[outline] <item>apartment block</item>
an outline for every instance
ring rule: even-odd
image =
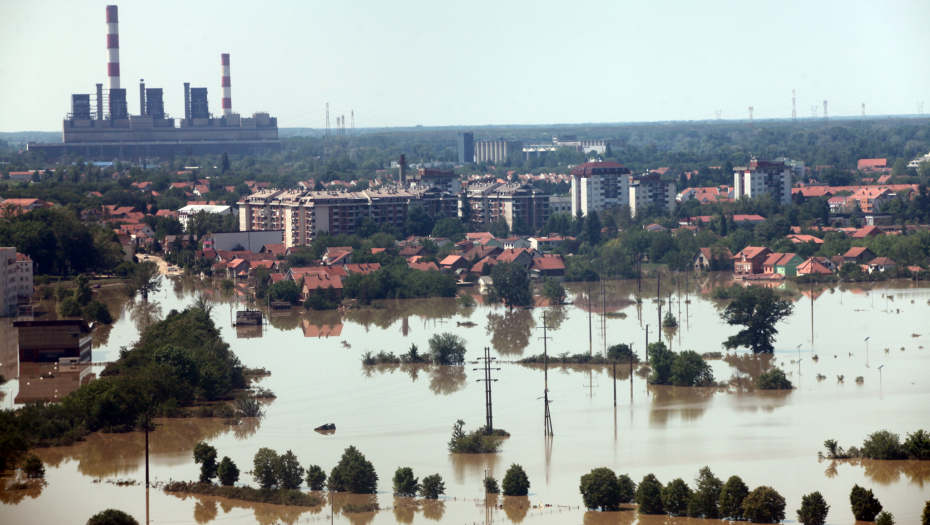
[[[638,209],[646,208],[652,206],[659,206],[670,212],[674,211],[676,203],[676,185],[674,180],[663,180],[658,173],[652,173],[634,178],[630,181],[629,193],[629,204],[632,216],[636,216]]]
[[[503,218],[512,230],[514,225],[522,223],[534,231],[544,229],[550,214],[549,194],[528,184],[518,183],[509,183],[488,182],[469,185],[463,203],[471,208],[471,220],[474,226],[484,226]]]
[[[754,198],[764,195],[769,195],[774,201],[784,205],[791,203],[792,192],[791,188],[792,180],[791,167],[782,162],[758,160],[754,156],[747,167],[734,167],[734,198],[737,199],[743,196]]]
[[[571,211],[573,215],[581,214],[586,215],[592,211],[600,212],[605,209],[630,205],[630,170],[621,164],[610,162],[588,162],[574,167],[571,171],[571,185],[572,207]]]
[[[245,197],[239,203],[240,231],[283,230],[285,247],[308,245],[320,232],[334,235],[355,233],[358,222],[367,218],[374,220],[377,224],[389,224],[398,228],[404,228],[408,210],[412,207],[423,206],[426,212],[435,216],[454,217],[458,215],[458,197],[433,186],[422,188],[367,190],[361,192],[288,190],[270,189],[262,190]]]
[[[15,248],[3,246],[0,250],[0,302],[0,317],[17,316],[19,301],[31,298],[33,294],[33,262],[28,256],[17,253]]]

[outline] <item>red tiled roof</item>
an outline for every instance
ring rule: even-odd
[[[564,262],[559,257],[539,257],[534,259],[531,268],[543,271],[552,270],[564,270],[565,268]]]
[[[407,264],[409,268],[421,271],[439,270],[438,266],[432,262],[408,262]]]
[[[382,267],[380,263],[361,263],[359,264],[348,264],[344,265],[346,273],[351,275],[355,273],[368,274],[378,270]]]

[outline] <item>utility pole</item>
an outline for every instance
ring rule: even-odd
[[[633,344],[631,341],[630,346],[630,377],[631,397],[631,405],[633,398]]]
[[[587,281],[587,298],[589,318],[589,356],[593,355],[593,343],[592,320],[591,297],[590,282],[591,281]]]
[[[810,290],[811,298],[811,330],[812,338],[811,336],[812,350],[814,343],[814,300],[813,277],[812,279],[813,274],[811,274],[811,286]]]
[[[548,396],[548,365],[547,344],[547,340],[551,338],[546,336],[547,330],[547,317],[544,311],[543,318],[543,337],[541,338],[544,342],[544,417],[544,435],[550,437],[554,435],[552,429],[551,419]]]
[[[647,323],[646,328],[646,335],[645,346],[646,344],[645,357],[646,361],[648,362],[648,354],[649,334],[649,326]]]
[[[493,368],[490,366],[496,358],[490,356],[490,347],[484,347],[484,357],[477,360],[484,360],[484,365],[483,369],[485,375],[484,379],[478,379],[477,382],[484,381],[486,385],[485,393],[486,397],[486,424],[489,432],[493,431],[492,397],[492,392],[491,383],[497,381],[497,379],[491,379],[491,370],[502,370],[499,368]],[[472,370],[479,370],[479,368],[475,368]]]

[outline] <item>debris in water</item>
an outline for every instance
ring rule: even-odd
[[[351,347],[351,346],[347,341],[343,340],[341,342],[342,347],[350,349]]]

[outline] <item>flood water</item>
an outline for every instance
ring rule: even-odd
[[[304,466],[316,463],[329,473],[347,446],[354,445],[372,461],[380,477],[377,496],[338,495],[325,507],[307,508],[260,505],[203,496],[181,497],[138,485],[117,486],[115,480],[145,481],[143,434],[96,434],[76,446],[37,450],[46,463],[46,482],[20,491],[0,490],[0,523],[82,523],[99,510],[114,507],[155,523],[306,523],[330,520],[346,523],[482,523],[489,520],[518,523],[709,523],[705,521],[638,515],[632,511],[601,513],[580,510],[579,477],[603,465],[638,480],[652,472],[664,483],[679,477],[692,484],[700,468],[707,464],[721,480],[737,474],[751,487],[771,485],[787,499],[787,521],[793,521],[802,495],[819,490],[832,507],[828,524],[852,524],[848,496],[853,484],[869,487],[899,523],[916,523],[930,494],[930,462],[817,461],[824,440],[834,438],[844,447],[859,446],[869,433],[885,428],[901,435],[930,426],[930,288],[907,281],[808,289],[786,285],[796,311],[779,329],[774,356],[722,351],[721,342],[737,331],[718,320],[722,305],[708,296],[713,283],[727,280],[711,274],[679,283],[663,279],[661,293],[681,326],[660,336],[676,350],[721,351],[725,357],[710,361],[720,388],[651,387],[626,365],[614,371],[603,366],[550,366],[548,375],[554,438],[543,438],[543,367],[516,364],[517,359],[543,352],[543,314],[546,318],[549,354],[603,352],[605,344],[631,343],[642,358],[648,323],[650,342],[657,338],[656,280],[644,280],[640,294],[635,281],[608,282],[602,302],[600,287],[581,284],[567,284],[573,300],[569,305],[512,312],[484,305],[466,309],[447,299],[385,301],[385,308],[342,312],[273,311],[266,327],[231,328],[237,300],[215,297],[214,319],[243,364],[272,372],[258,384],[277,394],[263,419],[232,428],[219,419],[157,419],[158,429],[149,436],[152,481],[196,479],[199,471],[191,452],[196,441],[207,441],[240,467],[242,483],[256,485],[247,473],[259,447],[293,451]],[[193,302],[199,283],[175,278],[146,306],[105,291],[117,323],[94,333],[93,362],[111,361],[137,337],[139,328]],[[68,393],[100,373],[99,365],[75,370],[42,370],[17,363],[16,336],[10,319],[0,322],[0,374],[13,379],[4,385],[3,408]],[[511,432],[499,455],[449,455],[447,445],[455,419],[463,419],[470,430],[486,423],[483,372],[474,370],[485,346],[499,362],[492,393],[494,426]],[[450,331],[468,341],[464,367],[362,366],[361,356],[365,351],[404,353],[414,343],[425,353],[430,335]],[[396,467],[412,467],[417,477],[438,473],[446,482],[446,498],[422,506],[392,497],[391,480]],[[493,499],[501,508],[485,509],[482,482],[486,470],[500,480],[513,462],[522,465],[531,480],[530,497]],[[752,390],[752,378],[775,365],[784,369],[797,388],[792,391],[764,392]],[[339,514],[346,502],[377,502],[385,510],[375,513]],[[336,433],[320,434],[313,428],[335,422]]]

